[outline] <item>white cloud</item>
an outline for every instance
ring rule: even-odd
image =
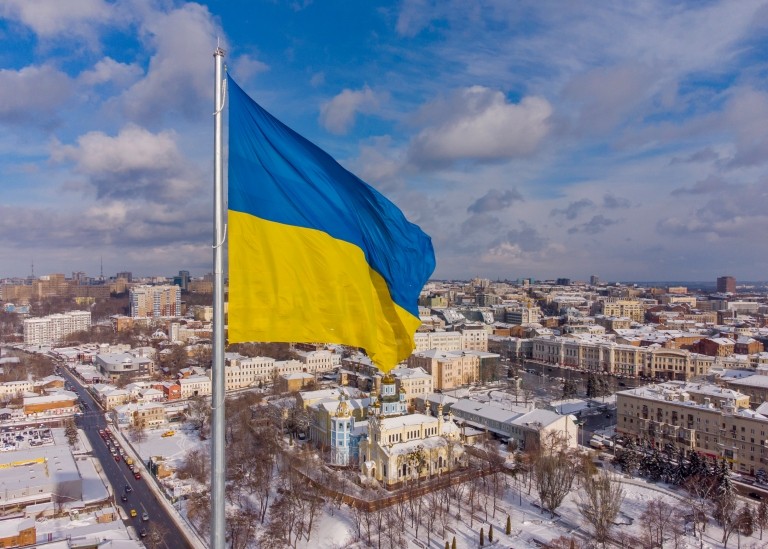
[[[188,163],[179,150],[174,132],[166,131],[155,134],[135,125],[128,125],[113,137],[101,132],[90,132],[79,137],[76,146],[55,144],[52,157],[55,161],[74,161],[76,172],[86,177],[96,190],[99,198],[115,198],[159,200],[178,200],[197,188],[198,181]]]
[[[141,77],[143,73],[142,68],[135,64],[121,63],[109,57],[105,57],[97,62],[92,69],[84,71],[79,75],[78,80],[83,84],[91,86],[105,84],[112,84],[119,87],[128,87]]]
[[[146,77],[136,83],[125,92],[121,99],[126,114],[134,120],[146,123],[155,123],[164,117],[180,114],[194,120],[200,120],[209,116],[212,108],[213,87],[211,83],[213,64],[212,56],[216,43],[216,36],[221,34],[206,7],[196,4],[187,4],[166,13],[150,10],[139,12],[140,26],[140,36],[153,52]]]
[[[367,86],[360,90],[345,89],[331,100],[321,104],[320,122],[329,131],[336,134],[344,134],[351,128],[358,113],[364,113],[368,114],[376,111],[379,107],[384,98]]]
[[[237,57],[233,61],[234,72],[240,81],[245,81],[260,73],[268,71],[270,68],[268,64],[252,57],[252,56],[246,54]]]
[[[539,97],[524,97],[520,103],[510,103],[501,92],[478,86],[473,86],[462,90],[448,100],[428,107],[433,114],[428,116],[436,119],[419,133],[412,142],[409,154],[410,161],[416,165],[444,164],[459,160],[486,161],[496,161],[532,155],[549,132],[552,107],[546,99]]]
[[[92,37],[94,24],[115,23],[115,17],[118,12],[115,7],[102,0],[4,0],[0,5],[0,16],[17,20],[29,27],[40,37],[45,38],[68,36],[77,36],[88,40]]]
[[[72,81],[65,73],[50,65],[24,67],[17,71],[0,69],[0,121],[10,122],[31,121],[41,125],[51,124],[51,119],[56,113],[58,109],[70,99],[73,90]]]
[[[402,3],[396,24],[396,31],[401,35],[408,37],[412,37],[416,35],[426,26],[430,23],[435,10],[435,7],[430,0],[406,0]]]

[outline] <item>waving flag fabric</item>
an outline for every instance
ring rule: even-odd
[[[228,190],[229,286],[228,330],[229,342],[264,341],[339,343],[363,348],[379,368],[386,372],[412,352],[414,333],[420,324],[417,304],[419,293],[436,266],[430,238],[407,219],[399,209],[377,191],[338,164],[329,155],[267,113],[228,76],[229,128]]]

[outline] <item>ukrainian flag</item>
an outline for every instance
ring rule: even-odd
[[[420,324],[418,316],[418,295],[436,266],[431,239],[407,219],[399,209],[377,191],[339,165],[329,155],[266,112],[228,76],[229,126],[228,188],[229,285],[228,332],[229,343],[256,341],[339,343],[363,348],[376,365],[385,372],[410,355],[414,347],[413,335]]]

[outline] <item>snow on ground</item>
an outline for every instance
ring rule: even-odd
[[[178,428],[166,427],[145,430],[146,440],[139,443],[131,440],[131,444],[145,463],[152,456],[161,456],[171,467],[175,468],[179,466],[190,451],[203,446],[205,442],[200,440],[197,431],[179,426]],[[162,434],[172,429],[176,434],[163,438]],[[129,432],[123,431],[123,435],[130,441]]]
[[[82,501],[85,503],[103,501],[109,497],[109,493],[104,483],[96,469],[96,466],[90,457],[85,459],[78,459],[76,462],[82,481]]]
[[[490,508],[488,522],[473,520],[471,527],[466,507],[462,507],[461,519],[452,521],[450,527],[456,533],[445,531],[438,525],[434,527],[431,544],[427,544],[426,529],[422,526],[419,531],[418,541],[410,527],[406,528],[407,548],[428,547],[432,549],[443,549],[446,541],[451,542],[455,535],[458,547],[477,547],[479,543],[479,531],[482,526],[485,536],[486,546],[490,546],[488,539],[489,526],[493,525],[495,546],[504,548],[531,549],[539,547],[538,542],[549,542],[561,536],[571,536],[588,540],[591,536],[591,527],[584,521],[577,507],[580,498],[574,490],[557,510],[557,517],[551,518],[549,512],[542,512],[536,505],[538,501],[534,488],[528,496],[526,486],[522,486],[522,495],[513,482],[493,519]],[[625,499],[612,534],[622,533],[640,537],[642,527],[639,519],[648,501],[661,498],[675,508],[679,507],[683,493],[670,487],[648,483],[640,479],[622,479],[625,492]],[[342,506],[341,510],[334,508],[334,515],[330,516],[328,506],[318,520],[309,541],[304,539],[296,547],[303,549],[362,549],[369,546],[363,541],[354,542],[355,525],[348,506]],[[702,541],[690,535],[684,537],[677,549],[721,549],[722,530],[710,521]],[[741,537],[740,548],[768,548],[768,539],[761,541],[757,532],[750,538]],[[508,537],[505,533],[507,514],[512,520],[512,533]],[[737,537],[735,533],[728,542],[729,547],[737,547]],[[475,511],[475,517],[485,519],[484,511]],[[451,514],[456,515],[455,502],[451,501]],[[674,547],[671,539],[664,548]],[[384,541],[382,547],[388,546]]]
[[[129,540],[129,534],[124,523],[120,520],[103,523],[98,522],[95,516],[90,513],[82,516],[79,520],[72,520],[68,517],[53,519],[38,519],[35,523],[37,540],[41,543],[49,539],[55,540],[64,538],[71,539],[78,538],[100,540],[108,539],[113,540]]]

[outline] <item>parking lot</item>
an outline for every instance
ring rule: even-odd
[[[0,451],[8,451],[26,449],[54,444],[53,437],[50,428],[42,424],[36,427],[28,426],[3,427],[0,433]]]

